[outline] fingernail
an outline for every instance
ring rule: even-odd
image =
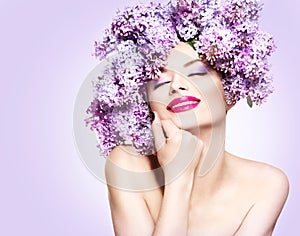
[[[150,112],[150,117],[151,123],[154,121],[155,117],[155,113],[151,111]]]

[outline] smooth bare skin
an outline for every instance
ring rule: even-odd
[[[119,189],[108,185],[110,205],[115,235],[141,236],[148,235],[182,235],[225,236],[237,235],[246,236],[266,236],[271,235],[287,197],[289,187],[286,175],[280,170],[267,164],[237,157],[225,151],[223,146],[215,163],[206,175],[199,177],[198,171],[205,156],[212,127],[218,128],[219,122],[226,119],[226,111],[231,108],[224,106],[224,113],[220,112],[219,121],[215,120],[211,126],[205,112],[205,98],[202,106],[198,108],[199,119],[196,124],[197,128],[193,128],[190,123],[179,120],[177,115],[169,114],[167,110],[161,108],[159,104],[151,104],[151,108],[155,113],[155,119],[152,126],[155,140],[157,147],[156,159],[152,157],[142,157],[134,153],[134,149],[129,146],[120,146],[113,149],[108,159],[120,167],[132,171],[149,171],[161,166],[167,180],[171,171],[165,165],[173,160],[176,153],[180,153],[183,158],[188,158],[190,163],[175,180],[165,186],[149,191],[133,192]],[[197,94],[197,90],[182,77],[171,76],[163,89],[170,91],[169,96],[196,95],[202,99],[201,94]],[[194,51],[185,44],[180,43],[176,49],[196,57]],[[214,78],[218,83],[219,93],[224,93],[219,77],[215,74]],[[119,176],[108,167],[106,171],[107,175]],[[171,75],[168,70],[163,76],[167,74]],[[166,139],[162,130],[166,133]],[[222,132],[220,127],[218,131]]]

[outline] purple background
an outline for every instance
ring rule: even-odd
[[[1,69],[0,103],[1,113],[1,139],[0,154],[1,158],[0,235],[113,235],[106,189],[85,167],[79,157],[73,141],[72,120],[74,102],[81,83],[98,62],[91,56],[94,40],[100,38],[102,31],[109,23],[117,8],[128,4],[130,0],[104,1],[42,1],[32,0],[16,2],[1,0],[0,5],[0,18],[1,42],[0,47]],[[261,18],[261,28],[270,32],[275,36],[278,49],[272,60],[276,91],[270,98],[268,103],[259,108],[248,109],[245,101],[237,105],[228,115],[227,138],[227,149],[234,154],[272,164],[282,169],[288,175],[290,182],[290,195],[276,227],[274,235],[298,235],[297,214],[300,210],[298,202],[300,198],[299,167],[299,98],[296,96],[300,83],[296,77],[299,66],[299,13],[300,3],[291,0],[279,1],[264,0],[265,6]]]

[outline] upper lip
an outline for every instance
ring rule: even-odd
[[[200,99],[192,96],[184,96],[182,97],[173,99],[167,106],[168,109],[172,109],[172,107],[180,103],[190,101],[195,101],[200,102]]]

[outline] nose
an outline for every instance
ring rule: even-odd
[[[172,81],[171,79],[169,94],[172,95],[180,91],[181,90],[188,90],[188,87],[186,82],[185,84],[185,79],[180,75],[176,73],[172,73]]]

